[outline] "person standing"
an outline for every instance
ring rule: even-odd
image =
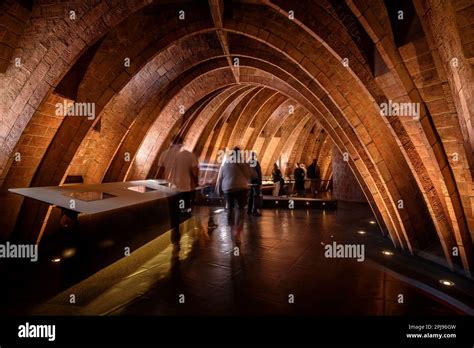
[[[274,163],[272,174],[272,180],[274,184],[274,188],[272,194],[274,196],[280,196],[281,187],[282,183],[282,179],[283,179],[281,171],[278,166],[277,163]]]
[[[260,197],[261,195],[262,175],[260,163],[258,161],[255,152],[252,152],[252,161],[251,166],[254,165],[256,177],[251,180],[250,186],[250,190],[248,202],[247,214],[255,216],[262,216],[259,210],[261,203]]]
[[[301,167],[300,163],[297,163],[297,166],[294,171],[295,187],[298,196],[303,197],[305,196],[304,189],[305,177],[305,173],[303,169]]]
[[[197,158],[192,152],[188,151],[183,148],[183,138],[179,135],[174,141],[170,148],[163,152],[159,159],[157,177],[168,181],[170,186],[178,191],[176,195],[169,197],[169,208],[171,228],[171,241],[173,245],[173,256],[177,256],[179,252],[181,235],[179,229],[181,217],[191,215],[194,198],[199,176],[199,163]]]
[[[284,173],[284,179],[287,180],[291,180],[292,172],[292,168],[290,163],[289,162],[285,162],[287,163],[284,165],[286,165]]]
[[[315,197],[316,197],[319,187],[320,174],[320,170],[316,159],[313,159],[312,163],[311,164],[308,168],[307,173],[308,178],[312,181],[310,187],[313,199]]]
[[[229,224],[233,224],[234,216],[234,209],[237,205],[237,210],[235,211],[236,231],[237,240],[239,240],[241,232],[243,228],[243,211],[246,206],[250,181],[256,177],[256,172],[246,161],[232,160],[233,159],[241,159],[241,151],[239,147],[235,147],[232,151],[233,153],[224,162],[220,170],[218,182],[219,191],[223,193],[225,201]]]

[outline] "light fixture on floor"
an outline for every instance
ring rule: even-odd
[[[385,250],[381,252],[383,253],[383,254],[388,256],[392,256],[393,254],[393,252]]]
[[[108,248],[114,245],[115,243],[116,242],[110,239],[105,239],[103,240],[102,240],[97,244],[99,248],[104,249],[104,248]]]
[[[366,232],[361,230],[360,230],[358,231],[357,232],[357,233],[362,235],[366,234]]]
[[[450,287],[455,285],[454,282],[448,280],[442,279],[441,278],[440,283],[446,286],[450,286]]]
[[[57,263],[61,262],[61,258],[55,258],[51,260],[53,263]]]
[[[373,225],[374,224],[376,224],[376,221],[372,220],[370,220],[369,223]]]
[[[68,248],[63,250],[62,255],[63,258],[68,258],[72,257],[76,255],[76,248]]]

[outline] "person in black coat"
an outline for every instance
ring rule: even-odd
[[[297,163],[297,166],[294,171],[295,186],[298,196],[303,197],[305,196],[304,190],[305,191],[304,187],[305,173],[303,169],[301,168],[300,163]]]
[[[314,198],[319,188],[320,180],[320,170],[316,159],[313,159],[313,160],[312,164],[308,167],[307,176],[311,181],[311,189],[312,197]]]
[[[248,203],[247,214],[255,216],[261,216],[259,209],[261,205],[261,198],[262,174],[260,164],[256,158],[256,154],[254,154],[254,161],[255,167],[256,177],[251,179],[250,186],[250,193],[248,199]]]
[[[272,174],[272,180],[274,184],[274,187],[272,195],[275,196],[279,196],[281,195],[282,187],[284,183],[284,179],[283,178],[282,173],[277,164],[278,163],[274,163]]]

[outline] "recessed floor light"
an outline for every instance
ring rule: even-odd
[[[62,257],[65,258],[69,258],[75,256],[76,252],[76,249],[74,248],[66,248],[68,249],[64,249],[62,253]]]
[[[454,282],[448,280],[442,279],[441,278],[440,283],[446,286],[453,286],[455,285]]]
[[[362,235],[366,234],[366,232],[361,230],[359,231],[357,231],[357,233]]]
[[[393,252],[385,250],[381,252],[383,253],[383,254],[388,256],[392,256],[393,254]]]

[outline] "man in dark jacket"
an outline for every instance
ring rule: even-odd
[[[311,186],[310,186],[313,199],[315,197],[318,189],[319,188],[320,172],[319,166],[317,164],[317,160],[315,159],[314,158],[312,164],[308,167],[307,174],[308,177],[311,181]]]
[[[294,171],[295,188],[299,197],[304,197],[305,193],[304,192],[304,186],[305,174],[303,169],[301,168],[300,163],[297,163],[297,166]]]
[[[261,203],[260,198],[261,194],[262,176],[260,164],[256,157],[256,153],[252,152],[253,159],[251,165],[252,166],[254,165],[256,173],[256,177],[251,180],[250,185],[250,191],[248,201],[248,205],[247,214],[255,216],[262,216],[259,210]]]

